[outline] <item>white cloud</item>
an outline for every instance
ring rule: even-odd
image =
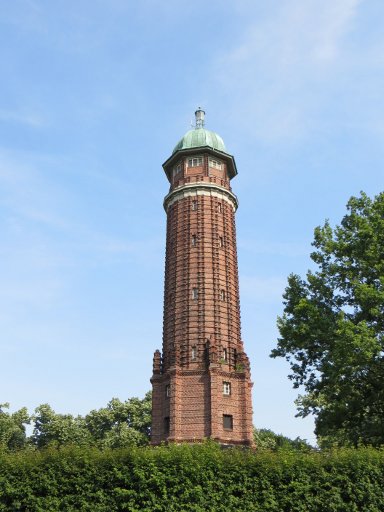
[[[43,155],[38,156],[21,152],[15,153],[0,149],[0,183],[1,187],[0,194],[1,205],[4,209],[3,219],[7,217],[10,221],[15,217],[31,222],[49,225],[61,229],[68,228],[68,224],[59,213],[59,205],[63,198],[63,192],[57,185],[50,183],[42,170],[47,164],[53,166],[59,163],[59,158],[54,159]]]
[[[244,41],[232,50],[230,54],[224,57],[223,64],[239,65],[242,76],[254,77],[261,73],[263,69],[255,69],[252,64],[261,64],[265,67],[293,80],[298,77],[291,72],[300,71],[307,67],[315,68],[323,62],[332,62],[337,58],[345,35],[350,29],[354,20],[360,0],[340,0],[336,3],[332,0],[324,0],[320,3],[316,0],[292,0],[288,2],[281,2],[280,12],[273,12],[273,18],[253,23],[246,32]],[[250,68],[245,64],[251,64]]]
[[[252,129],[258,139],[271,140],[282,137],[295,138],[305,135],[309,128],[311,114],[329,91],[329,83],[334,81],[344,65],[345,55],[345,37],[352,28],[355,21],[360,0],[324,0],[320,2],[316,0],[291,0],[278,3],[279,9],[272,11],[270,17],[253,20],[244,31],[243,40],[235,45],[230,53],[223,56],[215,71],[220,83],[220,88],[230,99],[230,107],[234,112],[228,112],[230,117],[242,117],[242,124]]]
[[[56,184],[54,173],[60,174],[69,164],[58,157],[19,152],[11,152],[0,148],[0,225],[3,237],[0,241],[0,256],[4,256],[4,261],[12,262],[23,268],[27,264],[31,273],[42,267],[56,269],[58,280],[64,268],[82,265],[90,259],[94,264],[98,264],[113,261],[121,256],[129,256],[143,263],[159,263],[159,256],[163,251],[163,236],[131,232],[125,228],[124,233],[120,233],[118,228],[114,234],[107,224],[99,227],[93,218],[95,211],[81,208],[82,195],[74,193],[69,182],[59,180]],[[120,182],[88,169],[87,173],[82,174],[90,181],[97,180],[103,184],[104,190],[123,188]]]
[[[42,116],[36,112],[16,111],[6,110],[0,109],[0,121],[21,124],[36,128],[41,128],[46,124]]]

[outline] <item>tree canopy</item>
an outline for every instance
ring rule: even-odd
[[[317,269],[308,271],[305,279],[293,274],[289,276],[284,296],[284,314],[278,318],[279,337],[276,349],[272,351],[271,357],[284,357],[290,362],[291,372],[289,376],[295,388],[304,387],[305,395],[299,395],[297,402],[300,417],[315,414],[316,432],[321,446],[370,444],[376,446],[384,444],[384,192],[371,199],[363,191],[359,197],[351,197],[347,205],[347,212],[340,224],[333,229],[327,220],[323,226],[315,228],[313,245],[315,249],[310,256]]]
[[[9,403],[0,404],[0,452],[10,452],[22,450],[27,450],[31,451],[48,448],[52,449],[65,447],[94,448],[101,449],[110,448],[117,449],[135,446],[144,446],[149,443],[150,435],[152,402],[151,391],[142,399],[134,397],[124,401],[114,398],[110,400],[106,406],[97,410],[93,410],[84,416],[77,415],[56,413],[49,404],[43,404],[37,407],[31,417],[25,407],[12,414],[5,410],[9,408]],[[306,441],[299,438],[292,440],[280,434],[276,434],[270,430],[254,428],[254,438],[259,451],[309,451],[313,449]],[[27,436],[25,427],[31,423],[31,435]]]
[[[275,434],[272,430],[264,428],[260,429],[254,428],[254,440],[258,451],[271,451],[275,452],[280,451],[290,451],[309,452],[315,449],[304,439],[297,437],[295,439],[291,439],[281,434]]]
[[[114,397],[105,407],[98,410],[93,410],[85,416],[56,413],[49,404],[43,404],[37,407],[34,414],[30,416],[26,408],[21,409],[12,414],[5,410],[9,408],[9,403],[0,404],[0,451],[13,451],[23,449],[36,449],[52,447],[72,446],[106,448],[122,448],[130,446],[139,446],[147,444],[150,436],[151,416],[151,394],[149,391],[143,399],[133,397],[123,402]],[[28,437],[26,433],[27,424],[32,424],[32,434]]]
[[[9,408],[9,403],[0,404],[0,450],[14,450],[24,448],[26,444],[26,429],[25,425],[30,423],[30,418],[25,407],[13,413],[12,414],[4,410]]]

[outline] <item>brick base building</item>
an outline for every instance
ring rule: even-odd
[[[211,438],[223,444],[253,445],[253,438],[250,367],[241,339],[239,294],[235,221],[235,214],[238,204],[236,196],[231,191],[230,181],[237,173],[235,161],[227,152],[223,141],[219,135],[204,128],[204,111],[196,111],[196,128],[186,133],[163,166],[170,184],[170,191],[163,201],[167,216],[167,231],[165,277],[163,339],[162,353],[158,350],[154,353],[152,382],[153,394],[152,421],[152,445],[163,441],[190,442]]]

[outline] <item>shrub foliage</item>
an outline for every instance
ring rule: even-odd
[[[318,453],[305,453],[297,451],[259,452],[237,449],[224,450],[211,442],[200,445],[184,445],[164,447],[136,447],[101,451],[96,448],[68,447],[0,454],[0,511],[88,511],[97,512],[129,511],[133,512],[220,511],[277,511],[317,511],[374,512],[384,510],[384,451],[367,448]]]

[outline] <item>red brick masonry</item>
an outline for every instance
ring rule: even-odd
[[[229,177],[233,172],[234,161],[231,156],[206,147],[179,151],[163,165],[172,186],[163,203],[167,213],[167,233],[165,275],[163,337],[162,353],[155,351],[153,367],[152,445],[164,441],[198,441],[209,437],[226,444],[253,444],[250,366],[241,341],[240,313],[235,218],[237,200],[231,191]],[[189,166],[192,157],[202,157],[201,165]]]

